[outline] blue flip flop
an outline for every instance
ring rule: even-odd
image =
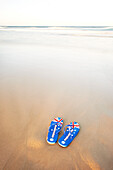
[[[67,147],[74,139],[78,133],[80,129],[80,127],[78,123],[76,122],[71,122],[70,124],[65,126],[64,128],[64,132],[63,136],[59,139],[58,144],[63,147]],[[65,132],[65,130],[66,126],[67,128]]]
[[[62,118],[58,117],[56,118],[55,118],[51,121],[48,131],[47,138],[46,136],[47,143],[51,144],[55,144],[57,142],[59,131],[60,133],[63,123],[63,122]]]

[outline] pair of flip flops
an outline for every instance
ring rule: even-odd
[[[78,123],[76,122],[71,122],[71,123],[65,126],[64,128],[64,132],[63,136],[59,139],[58,144],[63,147],[66,147],[71,143],[78,133],[80,129],[80,127]],[[48,130],[47,139],[46,137],[47,143],[51,144],[55,144],[57,141],[59,132],[61,131],[63,123],[63,119],[59,117],[56,118],[54,118],[51,122]]]

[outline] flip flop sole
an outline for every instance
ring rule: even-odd
[[[70,124],[65,127],[68,127],[64,133],[59,140],[58,143],[60,146],[65,147],[69,146],[73,141],[79,132],[80,128],[79,124],[76,122],[71,122]],[[70,126],[71,128],[71,133],[69,130]]]
[[[62,145],[62,144],[58,142],[58,143],[60,146],[66,148],[64,147],[68,147],[66,145]]]
[[[58,138],[58,134],[55,134],[54,128],[52,132],[50,131],[49,130],[49,129],[53,123],[57,123],[57,122],[61,124],[61,128],[62,128],[63,120],[59,117],[55,118],[51,121],[51,122],[49,126],[48,131],[46,136],[46,140],[48,144],[52,145],[56,143]],[[54,134],[52,137],[53,132]]]

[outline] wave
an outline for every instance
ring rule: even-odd
[[[55,35],[64,36],[80,36],[97,37],[108,37],[113,38],[113,27],[111,26],[0,26],[0,31],[5,31],[22,32],[36,32],[41,34],[45,33],[43,34],[48,34],[54,36],[52,35],[57,36]]]
[[[20,30],[25,29],[30,29],[28,30],[35,29],[51,29],[56,30],[63,29],[61,30],[66,29],[66,30],[69,29],[73,30],[71,29],[79,30],[83,30],[98,31],[96,30],[101,31],[107,31],[105,30],[109,31],[113,31],[113,26],[0,26],[0,30],[3,29],[10,29],[8,30],[15,29],[22,29]]]

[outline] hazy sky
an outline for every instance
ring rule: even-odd
[[[0,0],[0,25],[52,25],[101,25],[109,25],[113,26],[113,0]]]

